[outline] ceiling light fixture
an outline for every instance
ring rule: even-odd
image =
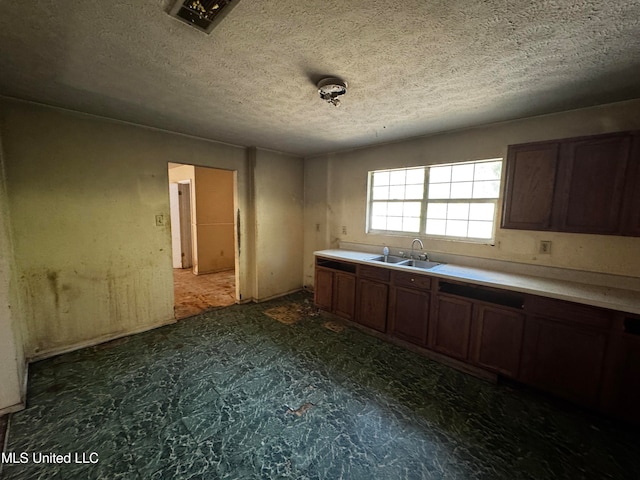
[[[337,107],[340,106],[340,101],[339,96],[346,94],[347,90],[347,83],[340,79],[333,77],[329,77],[323,79],[318,82],[317,87],[321,98],[331,104]]]

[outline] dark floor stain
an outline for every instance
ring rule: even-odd
[[[334,332],[339,333],[343,332],[346,328],[345,325],[334,321],[327,321],[322,324],[324,328],[325,328]]]
[[[295,414],[296,416],[300,417],[303,415],[310,409],[315,405],[311,402],[307,402],[302,405],[296,409],[292,409],[291,407],[287,407],[287,413],[291,414]]]
[[[319,315],[319,310],[307,299],[302,302],[293,302],[271,308],[264,311],[264,314],[284,324],[291,325],[296,323],[303,318],[307,318]]]
[[[264,314],[286,325],[291,325],[299,321],[302,317],[295,304],[286,305],[274,307],[264,311]]]

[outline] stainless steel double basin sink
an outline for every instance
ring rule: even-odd
[[[441,263],[424,260],[408,259],[401,257],[389,255],[387,256],[380,256],[369,259],[372,261],[396,265],[401,266],[406,266],[418,268],[422,269],[427,270],[431,269],[441,264]]]

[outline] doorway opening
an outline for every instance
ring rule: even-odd
[[[228,306],[238,302],[238,269],[237,232],[236,217],[234,213],[237,209],[236,172],[232,171],[170,162],[168,166],[171,224],[172,255],[174,284],[174,310],[176,320],[192,316],[212,308]]]

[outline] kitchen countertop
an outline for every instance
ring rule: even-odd
[[[430,269],[423,269],[414,267],[378,262],[371,259],[382,255],[347,250],[333,249],[314,252],[316,256],[329,259],[340,260],[395,270],[423,274],[443,279],[463,281],[475,284],[547,297],[636,314],[640,314],[640,292],[633,290],[629,290],[541,277],[495,271],[444,263]]]

